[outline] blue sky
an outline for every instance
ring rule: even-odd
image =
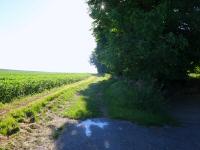
[[[87,5],[84,0],[9,0],[0,0],[0,68],[45,71],[66,72],[96,72],[95,67],[89,64],[89,57],[96,44],[93,36],[90,30],[92,21],[88,14]]]

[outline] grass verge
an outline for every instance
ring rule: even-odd
[[[74,95],[71,95],[71,96],[67,102],[66,104],[65,100],[68,96],[69,97],[68,93],[64,93],[58,98],[56,102],[58,104],[54,104],[54,110],[60,106],[64,106],[62,110],[64,110],[62,112],[58,112],[62,117],[66,117],[72,119],[83,119],[91,117],[97,117],[101,116],[101,114],[99,104],[99,100],[97,99],[98,95],[98,91],[100,91],[100,89],[99,84],[103,81],[108,79],[108,77],[106,76],[104,77],[97,77],[95,81],[93,83],[89,84],[86,85],[79,88]]]
[[[40,98],[34,101],[33,101],[25,106],[21,107],[17,109],[11,110],[7,113],[4,115],[0,117],[0,134],[4,135],[9,136],[19,131],[19,123],[22,122],[33,122],[37,121],[37,114],[41,112],[43,107],[44,107],[51,101],[55,100],[55,103],[59,103],[59,100],[57,100],[57,98],[61,100],[64,101],[68,100],[70,98],[78,91],[89,84],[96,80],[96,77],[90,77],[90,78],[73,84],[69,85],[64,88],[49,95],[45,97]],[[54,108],[56,108],[56,106],[52,106],[52,110]]]
[[[129,120],[130,121],[145,125],[156,125],[173,124],[175,123],[174,119],[167,114],[164,109],[166,105],[163,100],[163,99],[158,90],[154,89],[150,84],[144,84],[142,89],[137,86],[130,86],[127,82],[123,81],[115,80],[111,79],[107,76],[103,77],[94,77],[69,85],[61,89],[46,96],[30,102],[25,106],[11,110],[7,114],[0,117],[0,134],[9,136],[19,131],[19,122],[33,122],[37,121],[37,116],[43,109],[45,107],[57,113],[63,117],[66,117],[74,119],[83,119],[91,117],[103,117],[101,107],[106,108],[108,113],[106,117],[117,119]]]
[[[105,77],[97,82],[89,85],[78,92],[78,94],[71,99],[68,104],[63,110],[61,114],[62,116],[74,119],[83,119],[91,117],[110,117],[108,118],[127,120],[148,126],[155,125],[157,126],[169,124],[172,125],[176,125],[176,120],[166,113],[167,105],[159,90],[152,87],[150,83],[145,83],[143,88],[133,85],[129,85],[128,82],[110,79],[109,77]],[[103,115],[102,108],[107,110],[107,115]]]
[[[112,118],[117,119],[121,119],[128,120],[134,122],[136,122],[140,124],[149,126],[154,125],[159,125],[157,126],[168,124],[175,125],[176,123],[175,119],[174,119],[169,115],[166,112],[167,105],[165,101],[159,91],[153,88],[150,84],[144,85],[144,87],[143,88],[131,85],[131,87],[127,82],[123,81],[112,81],[112,80],[104,83],[107,87],[108,88],[104,88],[102,93],[104,93],[103,98],[107,106],[109,116]]]

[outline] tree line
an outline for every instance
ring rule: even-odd
[[[200,0],[88,0],[87,2],[89,6],[90,15],[93,19],[93,34],[95,37],[97,45],[91,57],[91,63],[97,67],[99,73],[109,73],[116,76],[134,79],[154,79],[163,82],[167,81],[187,79],[189,72],[193,72],[195,68],[200,64]]]

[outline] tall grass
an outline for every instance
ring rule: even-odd
[[[112,118],[129,120],[140,124],[147,125],[154,125],[173,124],[175,123],[174,119],[169,116],[166,111],[166,109],[167,105],[165,100],[161,94],[160,90],[155,87],[150,83],[145,81],[139,84],[134,84],[130,85],[128,82],[124,81],[119,81],[109,80],[106,82],[102,83],[104,87],[108,87],[103,89],[103,98],[107,107],[109,116]]]

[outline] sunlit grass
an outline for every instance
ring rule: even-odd
[[[190,72],[189,77],[193,78],[200,79],[200,73],[191,73]]]
[[[51,102],[52,102],[52,107],[49,108],[52,109],[56,109],[56,106],[57,106],[58,108],[59,104],[63,104],[66,101],[73,97],[76,93],[76,92],[80,90],[84,87],[91,83],[96,79],[95,77],[91,77],[91,78],[67,86],[61,90],[52,93],[46,97],[42,97],[22,107],[13,109],[4,115],[0,117],[0,134],[5,135],[10,135],[18,131],[19,129],[18,124],[21,122],[23,122],[28,119],[28,120],[33,122],[37,121],[37,116],[43,109],[45,107]],[[57,103],[57,100],[61,101],[59,102],[61,103]],[[56,104],[58,104],[57,105],[53,105]]]

